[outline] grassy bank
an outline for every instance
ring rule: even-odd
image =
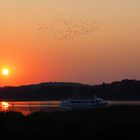
[[[41,112],[34,113],[28,116],[25,116],[19,113],[15,112],[0,113],[0,134],[1,138],[8,139],[14,137],[12,138],[21,139],[31,139],[35,138],[42,139],[46,139],[58,136],[70,138],[79,137],[84,138],[82,137],[89,138],[97,139],[101,138],[106,139],[104,138],[117,139],[134,139],[138,137],[139,137],[140,123],[140,106],[116,106],[112,107],[105,108],[92,110],[80,111],[58,112],[53,113]]]

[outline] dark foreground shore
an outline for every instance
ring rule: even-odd
[[[140,106],[113,106],[115,107],[110,107],[98,109],[81,111],[58,112],[50,113],[44,112],[40,112],[34,113],[28,116],[25,116],[20,113],[14,112],[7,112],[5,113],[1,112],[0,115],[0,138],[7,139],[20,139],[18,140],[27,139],[51,139],[55,137],[59,138],[59,137],[67,139],[72,138],[72,139],[76,138],[95,139],[93,140],[100,139],[110,139],[114,140],[127,139],[139,139],[140,135]]]

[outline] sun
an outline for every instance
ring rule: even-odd
[[[5,76],[9,75],[10,71],[8,68],[3,68],[2,71],[1,71],[4,76]]]

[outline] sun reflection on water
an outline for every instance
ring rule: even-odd
[[[8,110],[9,106],[9,103],[7,102],[1,102],[2,111],[3,110]]]
[[[60,101],[11,101],[5,102],[7,101],[4,101],[0,102],[0,111],[5,112],[10,111],[19,112],[23,114],[24,115],[29,115],[35,112],[45,111],[46,112],[52,112],[59,111]]]

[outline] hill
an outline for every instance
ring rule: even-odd
[[[1,87],[0,90],[0,100],[61,100],[67,98],[93,98],[95,93],[98,97],[101,97],[107,100],[140,100],[140,81],[136,80],[127,80],[126,78],[126,80],[111,82],[113,83],[105,83],[98,85],[90,85],[77,83],[63,82],[53,82],[43,83],[31,85],[25,85],[14,87]]]

